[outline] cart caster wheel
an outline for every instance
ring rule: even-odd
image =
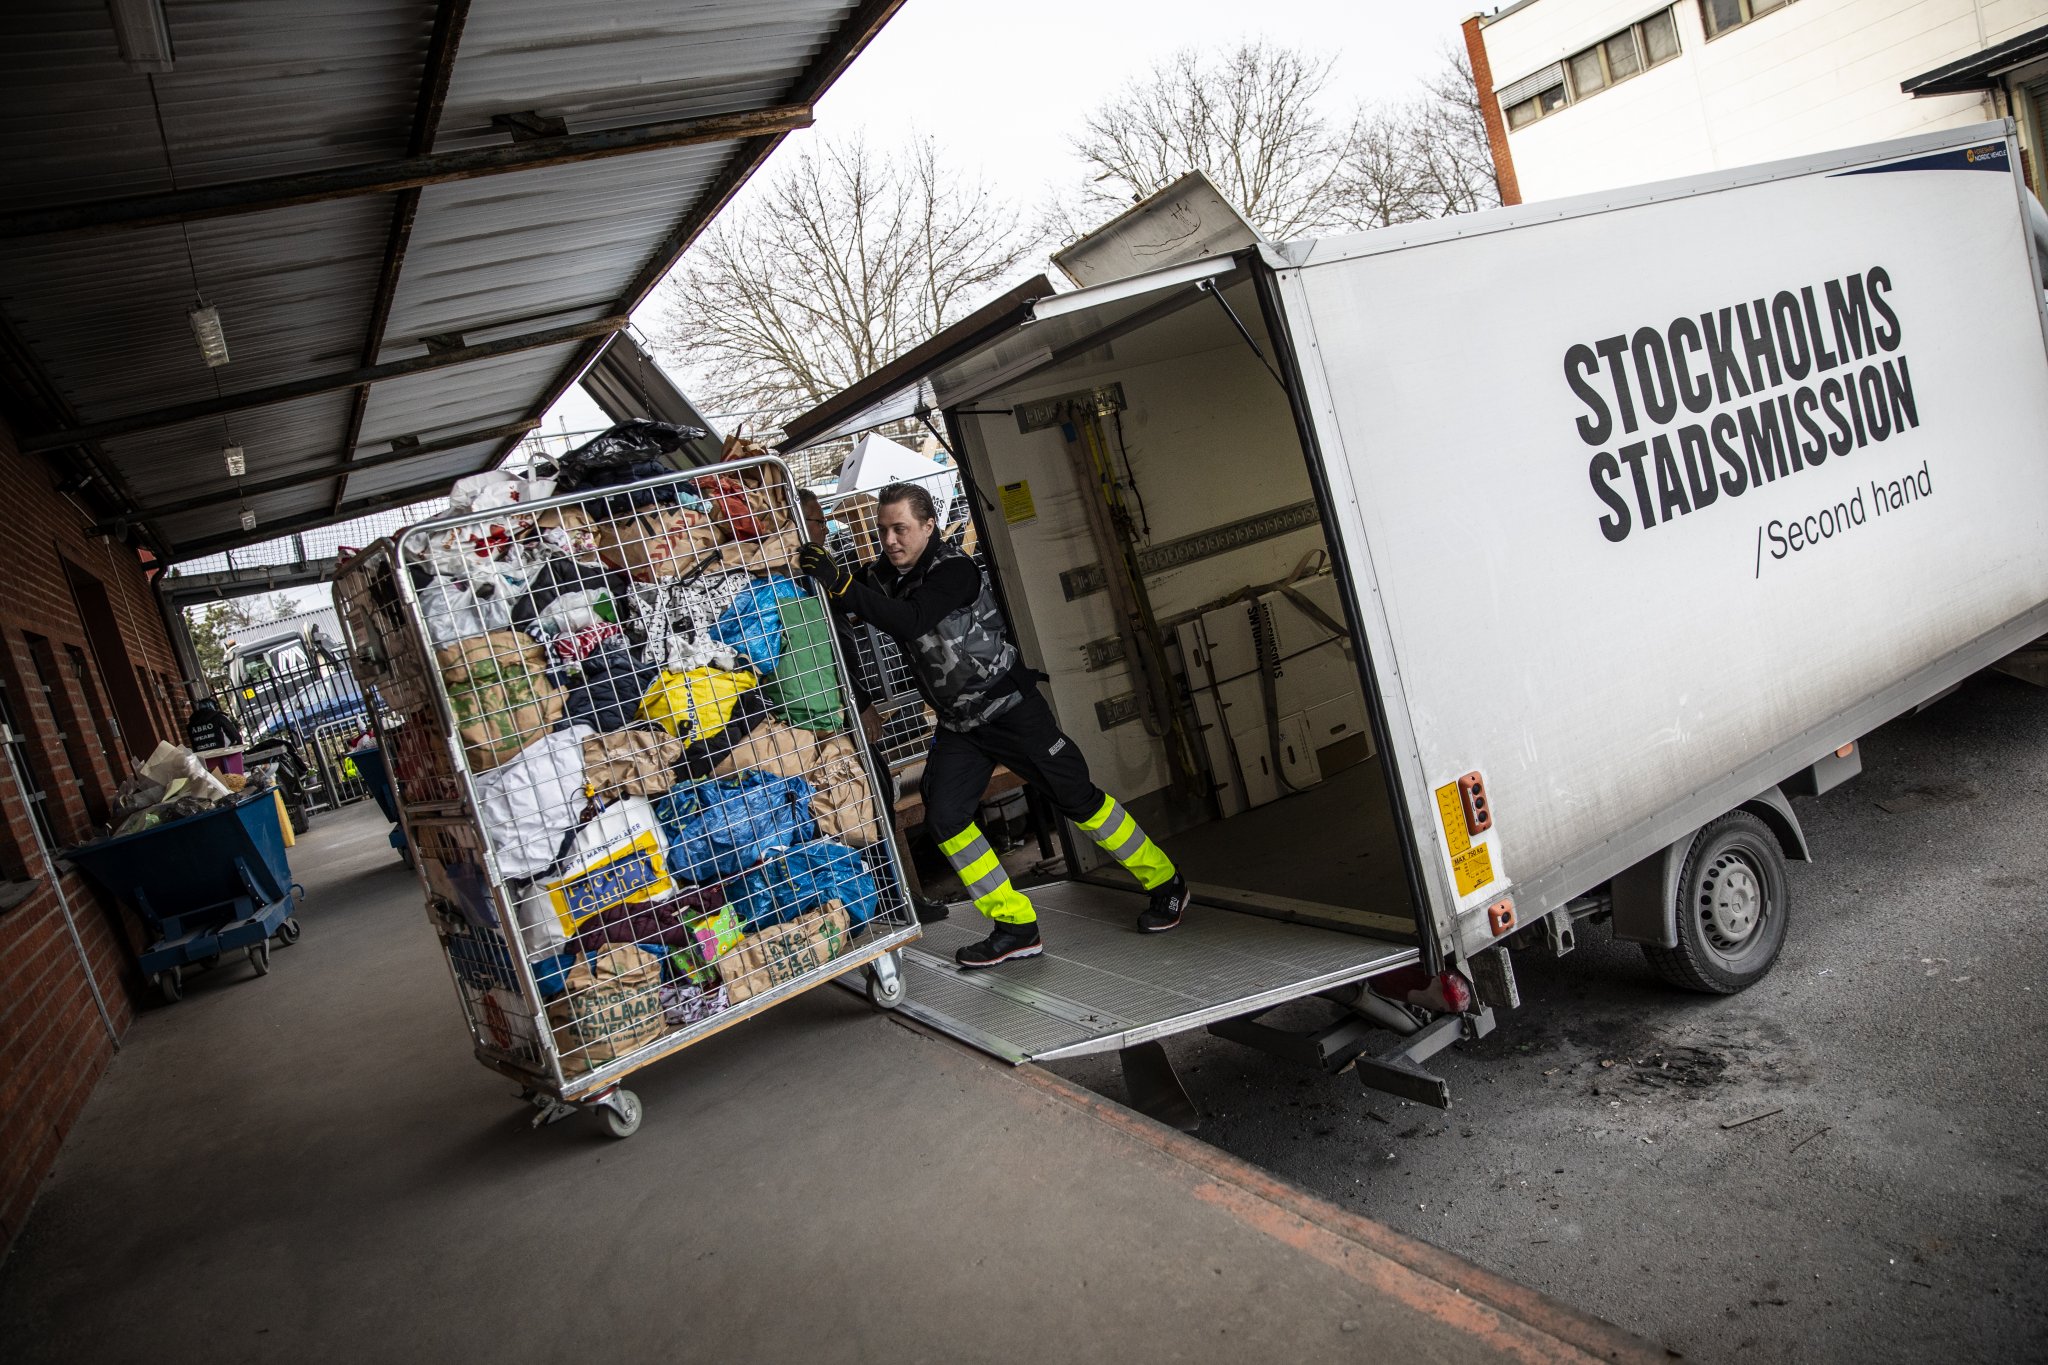
[[[301,936],[301,927],[294,917],[288,917],[280,923],[276,933],[276,937],[279,944],[285,946],[295,944]]]
[[[632,1136],[639,1128],[643,1114],[641,1102],[634,1093],[623,1088],[616,1091],[604,1104],[604,1119],[609,1133],[616,1138],[623,1139]]]
[[[175,1003],[183,999],[181,968],[174,967],[157,973],[154,979],[160,993],[166,1003]]]
[[[202,970],[210,971],[217,967],[221,960],[221,954],[216,952],[207,956],[198,963]]]
[[[906,982],[900,968],[892,961],[885,959],[866,968],[866,994],[871,1004],[877,1009],[892,1010],[901,1005],[907,996]]]
[[[270,945],[267,938],[249,947],[248,956],[250,963],[259,976],[268,974],[270,967]]]

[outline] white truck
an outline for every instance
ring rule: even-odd
[[[1859,736],[2048,632],[2048,389],[2039,208],[2023,185],[2010,126],[1990,125],[1589,197],[1281,246],[1250,239],[1202,183],[1172,187],[1066,254],[1078,291],[1027,285],[791,425],[790,448],[913,416],[942,424],[977,503],[979,540],[1024,651],[1096,774],[1191,873],[1198,907],[1173,936],[1128,933],[1135,893],[1069,838],[1069,880],[1033,892],[1047,921],[1045,958],[993,973],[955,974],[949,949],[980,929],[958,912],[910,953],[910,1011],[1013,1061],[1122,1049],[1141,1105],[1187,1116],[1156,1039],[1201,1026],[1438,1105],[1449,1091],[1422,1063],[1515,1002],[1507,941],[1571,949],[1576,922],[1603,917],[1681,988],[1738,992],[1770,969],[1788,930],[1785,860],[1810,856],[1792,801],[1857,773]],[[1334,1012],[1306,1032],[1261,1019],[1275,1005],[1316,995]]]

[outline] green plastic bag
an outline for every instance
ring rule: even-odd
[[[844,706],[832,650],[831,629],[824,606],[814,597],[800,593],[777,600],[783,628],[783,649],[776,671],[760,684],[766,699],[788,726],[822,732],[836,731],[842,727]]]

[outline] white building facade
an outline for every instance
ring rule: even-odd
[[[1989,60],[1996,53],[2032,54],[2037,30],[2048,29],[2047,0],[1611,0],[1524,0],[1464,26],[1503,188],[1512,202],[1554,198],[1851,146],[2012,115],[2021,119],[2023,144],[2035,144],[2033,114],[2020,67]],[[1985,67],[1986,79],[1952,93],[1907,94],[1901,86],[1934,71],[1974,64]]]

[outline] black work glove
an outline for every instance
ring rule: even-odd
[[[829,596],[836,597],[843,595],[852,582],[852,573],[840,563],[825,546],[807,543],[798,551],[797,564],[801,570],[820,585]]]

